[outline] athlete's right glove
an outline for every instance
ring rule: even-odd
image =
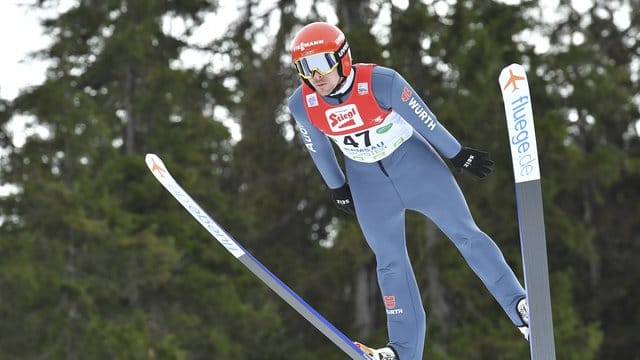
[[[349,185],[346,182],[342,187],[335,189],[330,189],[333,201],[336,206],[341,210],[348,214],[355,215],[355,209]]]
[[[460,171],[465,170],[470,172],[481,179],[484,178],[492,172],[492,167],[494,163],[489,157],[489,153],[487,152],[476,150],[471,148],[463,147],[456,156],[450,159],[454,167]]]

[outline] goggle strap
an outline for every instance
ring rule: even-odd
[[[338,61],[342,60],[342,59],[347,52],[349,48],[349,45],[347,41],[345,40],[340,48],[335,53],[338,59]]]

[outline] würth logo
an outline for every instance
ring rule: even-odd
[[[404,312],[402,308],[397,308],[397,304],[395,296],[383,296],[384,303],[386,308],[385,310],[387,314],[392,316],[395,315],[402,315]]]
[[[401,98],[403,102],[407,102],[412,96],[412,92],[406,87],[405,86],[402,92]]]
[[[429,111],[426,110],[422,103],[412,96],[412,92],[406,85],[403,89],[401,96],[401,100],[406,103],[408,103],[408,105],[420,119],[426,125],[429,130],[433,131],[437,125],[436,121],[432,117]]]
[[[382,297],[384,298],[385,307],[388,309],[392,309],[396,307],[396,303],[395,296],[386,296]]]

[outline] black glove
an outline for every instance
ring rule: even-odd
[[[457,155],[456,155],[450,160],[455,168],[456,168],[460,171],[465,170],[470,172],[481,179],[484,178],[492,172],[492,167],[494,163],[489,157],[489,153],[487,152],[476,150],[471,148],[463,147]]]
[[[348,214],[355,215],[355,209],[350,189],[348,183],[345,183],[342,187],[335,189],[330,189],[333,201],[336,206],[341,210]]]

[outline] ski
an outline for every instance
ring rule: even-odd
[[[146,154],[145,162],[154,176],[160,183],[198,222],[206,230],[230,253],[294,309],[337,346],[341,350],[353,359],[371,359],[358,348],[353,342],[321,315],[249,253],[226,231],[203,210],[176,181],[169,172],[160,158],[154,154]]]
[[[504,104],[510,144],[515,185],[517,212],[524,272],[525,286],[529,307],[529,343],[532,360],[555,360],[555,352],[550,295],[547,254],[543,213],[543,208],[538,155],[530,93],[526,73],[522,66],[514,63],[504,68],[498,77]]]

